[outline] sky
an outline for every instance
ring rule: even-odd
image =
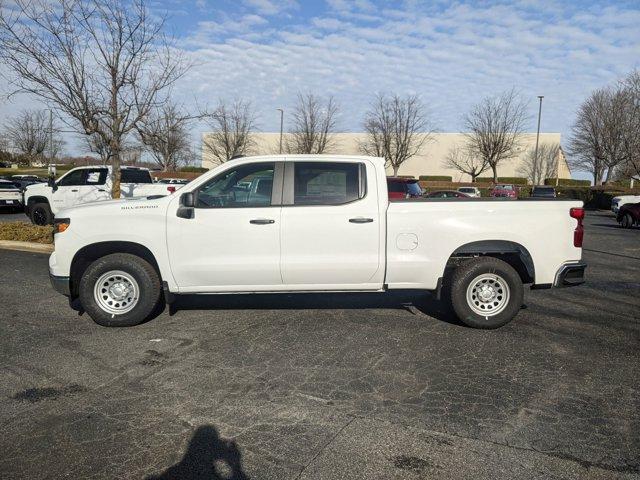
[[[258,116],[257,128],[261,131],[279,130],[279,108],[285,109],[285,126],[298,92],[335,96],[341,108],[338,126],[341,131],[362,131],[362,119],[376,93],[419,94],[432,123],[439,132],[462,131],[464,114],[483,98],[515,87],[529,103],[529,131],[535,132],[539,95],[544,95],[541,126],[542,132],[561,132],[565,143],[578,106],[593,89],[613,83],[635,68],[640,68],[640,0],[614,2],[523,0],[513,2],[469,1],[280,0],[154,0],[149,4],[155,14],[167,14],[167,32],[175,37],[175,43],[195,64],[175,88],[174,97],[187,108],[216,103],[218,99],[251,101]],[[0,108],[0,114],[10,115],[32,104],[32,100],[19,98]],[[197,139],[201,125],[193,133]]]

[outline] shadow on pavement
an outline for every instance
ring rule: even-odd
[[[314,310],[383,309],[396,309],[405,310],[415,314],[415,310],[444,322],[460,326],[464,326],[444,303],[438,300],[435,296],[422,292],[395,291],[376,293],[326,293],[266,294],[245,294],[181,295],[177,296],[175,302],[170,305],[169,315],[181,310]]]
[[[241,463],[241,452],[234,441],[222,439],[219,435],[217,429],[211,425],[198,426],[180,462],[168,468],[162,474],[149,476],[144,480],[245,480],[249,478],[243,471]]]

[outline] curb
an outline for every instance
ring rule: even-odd
[[[14,241],[4,240],[0,240],[0,249],[29,252],[36,253],[52,253],[54,249],[53,244],[44,244],[32,242]]]

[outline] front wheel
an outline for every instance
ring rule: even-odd
[[[94,261],[86,270],[82,276],[79,286],[79,299],[84,309],[94,321],[100,325],[110,327],[120,327],[137,325],[143,322],[152,315],[161,300],[161,289],[159,276],[154,267],[145,260],[132,254],[118,253],[105,256]]]
[[[491,257],[478,257],[459,266],[453,273],[449,290],[450,301],[452,308],[460,320],[467,325],[475,328],[488,329],[493,329],[503,326],[514,318],[522,306],[524,291],[522,280],[516,270],[507,263],[499,259]]]
[[[51,211],[50,206],[46,203],[36,203],[31,207],[30,212],[30,218],[33,224],[41,226],[49,225],[53,223],[53,215]]]

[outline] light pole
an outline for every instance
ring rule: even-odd
[[[534,167],[537,168],[538,164],[538,151],[539,141],[540,129],[541,117],[542,101],[544,97],[545,96],[538,95],[539,101],[539,109],[537,127],[536,146],[535,144],[534,160],[535,162]]]
[[[279,147],[279,153],[282,154],[282,149],[283,129],[283,117],[284,113],[283,109],[279,108],[275,109],[280,112],[280,128]]]

